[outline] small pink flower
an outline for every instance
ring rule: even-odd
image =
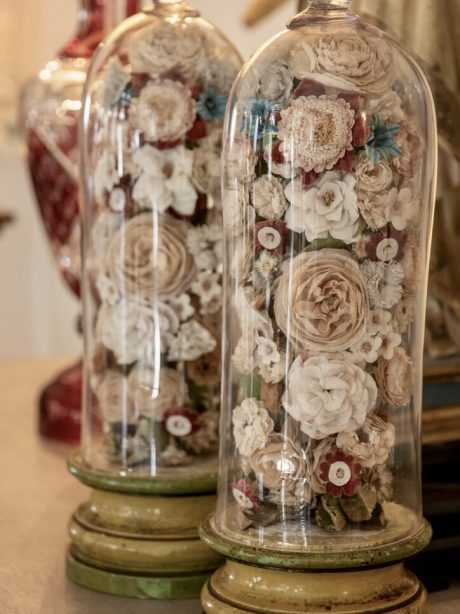
[[[273,253],[282,255],[285,251],[287,229],[285,222],[278,220],[274,220],[274,221],[260,222],[255,225],[255,233],[256,249],[259,251],[265,250]]]
[[[353,496],[357,491],[361,484],[362,465],[352,456],[347,454],[342,450],[337,450],[326,455],[325,459],[320,464],[320,478],[325,484],[327,494],[337,498],[344,496]]]
[[[186,408],[176,408],[166,411],[163,417],[163,424],[166,431],[175,437],[184,438],[198,431],[200,428],[198,421],[199,415],[196,411]]]
[[[256,512],[260,511],[259,499],[255,488],[244,479],[241,479],[231,485],[233,495],[239,507],[246,511],[252,511]]]

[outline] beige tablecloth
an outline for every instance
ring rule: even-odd
[[[65,465],[66,450],[42,442],[37,435],[37,419],[36,400],[40,386],[60,368],[69,365],[72,360],[49,359],[0,362],[0,466],[2,471],[0,486],[0,614],[7,614],[146,614],[198,614],[202,611],[198,602],[150,602],[115,598],[95,593],[76,586],[66,579],[64,565],[67,544],[66,525],[73,510],[85,498],[87,490],[67,473]],[[460,587],[431,596],[431,614],[460,614]]]

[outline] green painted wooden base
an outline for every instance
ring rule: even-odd
[[[202,586],[221,561],[221,557],[198,538],[198,526],[215,506],[215,495],[161,496],[150,494],[138,495],[94,489],[89,502],[82,504],[73,514],[69,526],[71,546],[67,564],[68,575],[75,582],[87,588],[120,596],[159,599],[182,599],[199,597]]]
[[[190,599],[198,597],[203,586],[207,580],[209,574],[194,574],[179,576],[152,576],[137,574],[124,574],[97,568],[79,561],[69,551],[66,568],[68,577],[77,584],[92,590],[118,596],[145,599],[172,600],[177,599]]]

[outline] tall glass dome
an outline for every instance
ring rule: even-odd
[[[434,202],[436,161],[436,127],[432,98],[424,76],[409,55],[387,35],[350,14],[348,0],[314,0],[282,32],[260,49],[242,69],[229,102],[224,142],[224,247],[223,402],[220,480],[217,511],[210,525],[210,545],[223,541],[242,544],[236,559],[259,561],[265,551],[285,553],[284,567],[293,563],[292,553],[301,555],[297,566],[315,567],[314,554],[362,552],[367,561],[375,548],[401,543],[423,532],[420,480],[420,423],[424,324],[428,266]]]
[[[215,481],[219,407],[222,291],[220,173],[221,131],[228,94],[241,62],[237,51],[221,33],[182,2],[159,1],[124,23],[98,50],[90,70],[84,96],[82,130],[84,305],[86,376],[82,439],[82,467],[128,481],[130,477],[147,478],[147,489],[174,489],[168,480],[199,490]]]

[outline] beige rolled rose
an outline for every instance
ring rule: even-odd
[[[183,397],[183,393],[180,374],[175,370],[167,368],[161,368],[158,374],[153,368],[137,366],[131,372],[128,378],[128,397],[139,414],[145,415],[151,417],[157,421],[161,421],[166,410],[182,406]]]
[[[269,437],[265,446],[261,449],[256,450],[250,458],[250,464],[257,477],[266,488],[278,488],[284,483],[285,486],[295,486],[297,480],[301,479],[305,471],[305,453],[299,448],[289,439],[280,434],[274,434]]]
[[[121,294],[137,296],[148,299],[154,298],[163,299],[180,295],[189,287],[195,277],[196,271],[193,257],[187,250],[184,230],[181,223],[163,216],[156,217],[149,213],[143,213],[133,218],[117,232],[110,246],[108,256],[108,267],[111,278]]]
[[[370,414],[367,418],[362,428],[354,432],[342,432],[337,435],[336,446],[357,458],[363,467],[370,468],[375,465],[385,463],[395,442],[395,429],[393,424],[385,421],[375,414]]]
[[[109,422],[124,422],[131,423],[136,420],[136,413],[135,408],[128,395],[128,385],[126,377],[117,371],[108,371],[98,384],[95,392],[101,412],[103,420]]]
[[[402,407],[407,405],[411,399],[413,387],[413,367],[412,362],[403,347],[397,347],[391,360],[386,360],[380,357],[375,370],[375,377],[381,394],[384,399],[391,404],[397,407]]]
[[[358,265],[348,253],[342,250],[325,249],[314,253],[302,253],[294,259],[281,277],[275,296],[274,307],[276,320],[279,327],[295,344],[304,349],[334,352],[348,349],[362,337],[366,329],[369,307],[363,279]]]

